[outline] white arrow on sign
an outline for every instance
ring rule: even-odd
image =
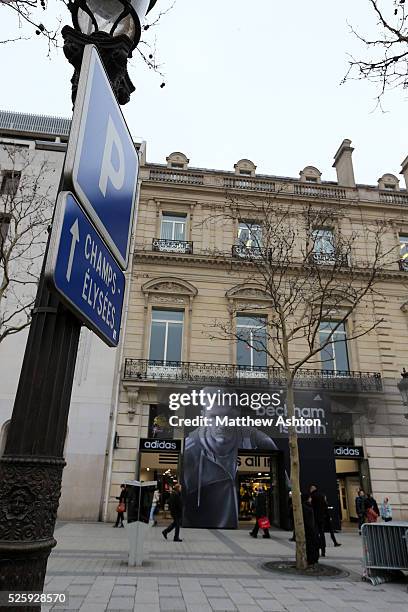
[[[72,238],[71,245],[66,274],[66,278],[68,282],[70,281],[75,250],[77,241],[79,243],[79,224],[77,218],[70,229],[70,233],[72,234]]]

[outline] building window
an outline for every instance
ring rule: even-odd
[[[327,342],[328,337],[332,334],[328,343],[321,351],[321,355],[322,369],[330,371],[349,371],[349,360],[348,355],[346,331],[344,323],[340,324],[335,331],[333,331],[338,323],[334,321],[323,321],[320,323],[319,330],[320,344],[322,345]]]
[[[161,223],[161,233],[160,237],[161,239],[177,241],[186,241],[186,215],[179,215],[173,214],[163,213]]]
[[[317,183],[318,181],[317,177],[311,176],[306,176],[306,182],[313,183]]]
[[[10,221],[10,216],[2,213],[0,213],[0,247],[3,245],[7,235],[9,227]]]
[[[243,247],[250,248],[258,248],[262,246],[262,229],[260,225],[254,223],[246,222],[240,222],[238,229],[238,245]]]
[[[149,360],[160,361],[164,363],[176,361],[181,361],[182,344],[184,311],[176,310],[168,310],[152,309],[152,316],[150,343]]]
[[[171,162],[171,167],[177,169],[183,169],[184,167],[185,166],[181,163],[173,162]]]
[[[15,196],[17,192],[21,176],[21,172],[11,171],[3,171],[1,184],[0,191],[2,195]]]
[[[318,263],[333,263],[335,259],[335,254],[334,233],[332,229],[328,228],[317,228],[312,231],[313,251],[313,258]]]
[[[400,250],[400,269],[404,271],[408,271],[408,235],[404,235],[400,234],[399,236]]]
[[[384,189],[387,190],[391,190],[395,191],[396,189],[396,185],[394,184],[388,183],[384,183]]]
[[[265,350],[267,346],[266,322],[266,317],[238,314],[236,322],[237,338],[237,365],[251,368],[258,367],[265,367],[267,364],[267,355]]]
[[[241,169],[240,168],[239,173],[240,175],[251,176],[251,170]]]

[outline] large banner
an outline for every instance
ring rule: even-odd
[[[205,387],[176,392],[170,391],[167,396],[168,423],[166,428],[176,428],[178,432],[183,431],[185,437],[182,480],[184,505],[184,522],[185,527],[218,528],[236,528],[238,524],[237,472],[240,452],[250,451],[268,453],[282,452],[285,456],[286,476],[280,487],[280,494],[289,496],[290,480],[288,436],[289,428],[294,427],[298,433],[301,464],[301,486],[304,491],[312,484],[317,484],[321,492],[327,495],[329,505],[337,506],[335,464],[331,434],[330,401],[327,395],[313,391],[303,391],[295,394],[295,415],[292,419],[288,418],[284,391],[268,389],[258,393],[251,389],[239,389],[212,387]]]

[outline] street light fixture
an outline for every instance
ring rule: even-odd
[[[55,545],[54,531],[61,488],[62,471],[65,464],[63,454],[81,324],[78,318],[63,305],[56,293],[49,290],[45,277],[43,263],[22,367],[4,452],[0,460],[0,591],[42,591],[49,553]],[[63,28],[65,54],[76,70],[72,79],[72,96],[75,101],[83,53],[86,45],[93,44],[98,48],[119,103],[126,104],[134,88],[127,73],[127,61],[140,39],[142,23],[147,12],[156,4],[156,0],[68,0],[74,28],[67,26]],[[40,604],[24,606],[22,610],[39,610]],[[61,179],[60,191],[65,189]]]
[[[401,379],[397,385],[398,388],[400,392],[403,402],[404,406],[408,406],[408,373],[404,367],[401,373]],[[408,419],[408,414],[404,414],[405,418]]]
[[[131,81],[127,71],[127,62],[140,40],[143,22],[147,13],[153,8],[158,0],[68,0],[68,7],[71,12],[73,27],[65,26],[62,30],[62,35],[64,39],[64,52],[68,60],[74,67],[74,74],[71,80],[72,84],[72,100],[75,101],[84,47],[88,44],[95,44],[101,56],[117,98],[120,104],[126,104],[135,88]]]

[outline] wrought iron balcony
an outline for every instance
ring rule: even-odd
[[[399,268],[401,271],[408,272],[408,258],[403,259],[401,258],[398,263],[399,263]]]
[[[337,253],[333,251],[334,252],[315,252],[310,255],[310,258],[314,263],[319,264],[333,265],[336,264],[341,266],[348,267],[349,263],[348,256],[344,254]]]
[[[166,239],[153,239],[152,244],[152,250],[160,252],[167,252],[183,254],[193,254],[193,242],[191,241],[172,240]]]
[[[232,246],[232,257],[251,261],[256,260],[260,260],[265,259],[267,254],[267,250],[260,247],[246,246],[242,244]]]
[[[286,384],[285,376],[282,370],[276,367],[253,367],[214,363],[146,360],[129,358],[125,360],[124,375],[124,380],[147,381],[161,383],[208,384],[217,384],[249,386],[254,385],[258,387],[271,386],[284,388]],[[295,381],[295,387],[299,389],[312,389],[329,390],[337,392],[382,392],[382,379],[380,373],[352,371],[335,371],[312,369],[305,368],[298,371]]]

